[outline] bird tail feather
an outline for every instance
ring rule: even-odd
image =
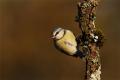
[[[86,56],[82,51],[78,50],[75,52],[77,53],[73,55],[76,57],[78,57],[82,58]]]

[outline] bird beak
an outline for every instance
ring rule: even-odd
[[[50,37],[53,39],[56,37],[54,36]]]

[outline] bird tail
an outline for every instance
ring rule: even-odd
[[[82,51],[78,50],[75,52],[77,53],[73,55],[76,57],[78,57],[82,58],[86,56]]]

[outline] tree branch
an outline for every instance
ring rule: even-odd
[[[79,24],[79,28],[81,29],[82,33],[78,38],[80,43],[79,46],[83,48],[82,49],[83,53],[87,56],[85,56],[86,60],[86,69],[85,80],[101,80],[100,73],[101,75],[101,66],[100,59],[99,50],[100,48],[103,44],[103,37],[104,39],[102,32],[96,28],[95,24],[96,14],[96,8],[98,4],[99,1],[97,0],[82,0],[77,4],[78,10],[78,16],[76,18],[76,22],[80,23]]]

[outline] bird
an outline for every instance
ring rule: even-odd
[[[76,38],[72,31],[67,29],[64,29],[60,27],[58,27],[54,29],[52,33],[52,37],[55,47],[60,51],[67,55],[71,56],[78,57],[82,58],[85,57],[85,56],[82,51],[79,50],[77,43]]]

